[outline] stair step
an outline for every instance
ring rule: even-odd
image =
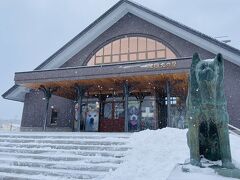
[[[77,140],[65,139],[67,140],[61,139],[43,139],[45,140],[37,139],[28,139],[20,138],[22,139],[8,138],[9,139],[4,138],[0,138],[0,142],[17,143],[35,143],[42,144],[46,143],[57,144],[64,144],[75,145],[94,145],[111,146],[116,145],[121,146],[119,145],[124,145],[127,143],[123,141],[122,142],[110,141],[97,141],[91,140],[93,141],[87,140]]]
[[[16,159],[7,158],[9,159],[4,158],[0,158],[0,164],[5,164],[23,167],[37,167],[50,169],[54,169],[73,170],[83,171],[104,172],[108,172],[114,170],[116,170],[117,166],[111,166],[95,165],[91,165],[79,162],[71,163],[67,163],[57,162],[59,163],[54,162],[38,161],[34,160],[36,161]]]
[[[87,172],[75,170],[67,170],[59,169],[61,170],[55,169],[48,169],[42,168],[36,167],[38,168],[32,167],[24,167],[4,165],[4,167],[0,167],[0,172],[4,173],[15,174],[21,174],[25,176],[26,177],[36,176],[40,176],[51,179],[47,176],[60,177],[57,179],[63,178],[67,179],[68,178],[87,179],[92,179],[98,177],[103,177],[104,173],[100,172],[95,173],[91,172]]]
[[[43,144],[31,143],[26,144],[16,143],[10,143],[6,142],[2,143],[0,141],[0,147],[9,147],[24,148],[28,148],[32,149],[33,148],[40,149],[40,148],[44,150],[51,148],[49,149],[67,150],[71,149],[74,150],[87,150],[92,151],[96,150],[101,151],[126,151],[130,148],[126,147],[110,146],[104,146],[90,145],[92,146],[86,145],[72,145],[52,144],[47,143]]]
[[[46,176],[44,179],[44,176],[35,175],[31,175],[19,174],[14,173],[0,172],[0,177],[1,177],[0,179],[3,180],[58,180],[61,178],[52,176],[50,177],[49,175],[47,179]]]
[[[21,159],[26,159],[39,160],[43,160],[52,162],[57,161],[66,162],[70,161],[71,162],[81,161],[90,164],[119,164],[123,162],[123,160],[119,159],[120,158],[105,157],[95,157],[91,156],[85,157],[74,155],[64,155],[66,154],[58,155],[46,155],[42,154],[42,155],[35,154],[31,154],[13,153],[6,153],[2,152],[4,153],[0,153],[0,157],[5,157]]]
[[[9,133],[9,134],[0,133],[0,138],[13,138],[20,139],[18,138],[39,139],[49,139],[49,137],[52,139],[77,139],[81,140],[88,139],[109,139],[118,139],[120,140],[129,139],[130,135],[132,134],[128,133],[130,134],[123,133],[125,134],[104,133],[71,133],[67,134],[53,133],[47,133],[41,132],[43,133],[29,133],[23,134],[25,133],[16,134],[18,133],[13,134]]]
[[[125,154],[123,153],[115,153],[107,152],[91,151],[92,152],[86,151],[77,151],[65,150],[57,151],[52,149],[46,150],[36,149],[32,149],[14,148],[10,148],[0,147],[0,152],[4,152],[19,153],[24,153],[29,154],[27,153],[36,154],[40,154],[45,153],[49,154],[49,152],[54,153],[68,154],[69,153],[75,155],[84,156],[82,157],[91,156],[99,156],[112,157],[119,158],[124,157]]]

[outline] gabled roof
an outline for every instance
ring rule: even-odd
[[[194,44],[215,54],[221,52],[224,58],[229,61],[235,64],[240,65],[240,50],[239,50],[206,35],[186,26],[160,14],[138,4],[127,0],[121,0],[117,3],[91,24],[85,29],[71,40],[45,61],[34,70],[54,69],[58,68],[82,49],[85,47],[124,16],[128,13],[131,13],[161,28],[186,40]],[[20,101],[24,101],[24,94],[30,90],[26,88],[16,85],[3,94],[3,98]]]

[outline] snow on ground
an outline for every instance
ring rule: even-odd
[[[133,134],[130,139],[130,147],[132,147],[128,154],[125,158],[125,161],[117,170],[110,173],[103,180],[147,180],[147,179],[154,180],[166,180],[169,175],[177,163],[184,163],[189,157],[189,149],[187,145],[187,141],[186,134],[187,130],[183,130],[171,128],[167,128],[159,130],[147,130],[136,133]],[[231,135],[231,146],[233,161],[236,166],[240,168],[240,136]],[[195,173],[192,177],[196,180],[204,178],[210,180],[228,180],[232,178],[223,178],[217,175],[216,176],[212,170],[210,176]]]

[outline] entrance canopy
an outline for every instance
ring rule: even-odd
[[[100,93],[103,94],[110,94],[114,91],[116,93],[122,93],[123,84],[127,81],[132,88],[131,92],[149,92],[155,90],[159,90],[165,87],[165,82],[168,81],[175,86],[172,90],[172,95],[178,93],[185,94],[187,87],[187,77],[191,62],[191,58],[182,58],[180,59],[157,60],[145,62],[138,62],[122,63],[91,66],[83,66],[79,67],[37,71],[21,72],[15,74],[15,80],[16,84],[33,89],[38,89],[42,85],[46,87],[58,87],[58,90],[53,94],[70,99],[74,99],[75,95],[74,88],[76,84],[87,88],[89,95],[93,96]]]

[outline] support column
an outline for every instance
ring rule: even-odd
[[[76,93],[76,100],[78,103],[79,108],[78,109],[77,127],[77,132],[80,132],[81,126],[81,121],[83,121],[82,116],[82,103],[84,95],[84,94],[86,90],[84,87],[77,84],[76,84],[74,88]]]
[[[125,119],[125,123],[123,124],[125,124],[124,128],[125,132],[128,132],[128,105],[129,91],[129,86],[128,82],[125,82],[124,85],[124,101],[125,99],[124,104]]]
[[[107,98],[107,95],[101,94],[98,96],[99,103],[100,107],[99,105],[99,120],[101,120],[104,116],[104,108],[105,102]]]
[[[49,105],[49,101],[51,97],[53,92],[57,91],[58,88],[46,88],[45,86],[41,85],[39,88],[39,90],[43,92],[44,93],[44,97],[46,101],[45,118],[44,116],[43,123],[43,131],[46,131],[47,121],[48,111]]]
[[[156,121],[156,127],[154,128],[159,129],[160,125],[159,124],[161,123],[160,118],[160,97],[158,96],[160,96],[158,91],[156,88],[154,92],[155,99],[156,101],[155,100],[156,104],[155,106],[156,112],[156,119],[157,123]]]
[[[167,100],[165,100],[166,94],[166,89],[162,88],[164,89],[160,89],[160,91],[156,93],[157,97],[156,96],[156,100],[158,104],[158,116],[159,122],[158,126],[160,129],[163,128],[167,127],[167,110],[165,101]]]
[[[171,98],[170,91],[170,83],[168,80],[166,84],[167,98],[167,123],[168,127],[171,127],[172,126],[171,117],[171,101],[170,96]]]
[[[142,104],[145,97],[145,95],[143,93],[139,92],[136,97],[136,98],[139,102],[139,114],[140,112],[139,118],[137,124],[137,130],[140,131],[141,130],[140,121],[141,123],[142,113]]]

